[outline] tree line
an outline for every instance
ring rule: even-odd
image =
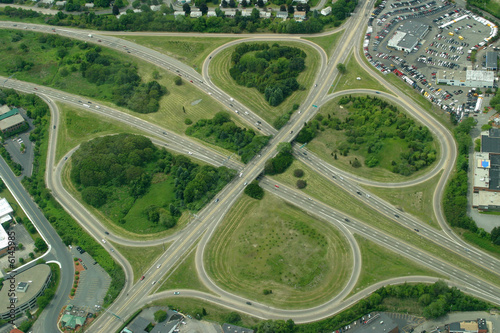
[[[253,129],[240,128],[232,121],[230,115],[226,112],[219,112],[211,119],[201,119],[186,129],[186,134],[237,153],[241,158],[243,163],[247,163],[268,143],[270,136],[258,136]]]
[[[235,171],[223,167],[201,166],[192,162],[186,157],[182,155],[172,155],[164,149],[157,149],[149,139],[138,135],[121,134],[97,138],[82,144],[73,156],[71,178],[87,203],[98,208],[104,205],[118,205],[127,199],[122,196],[116,198],[113,193],[125,191],[132,200],[136,200],[147,193],[154,175],[161,173],[174,178],[174,199],[161,206],[151,205],[143,208],[143,213],[152,224],[160,224],[167,229],[174,226],[182,212],[187,209],[198,210],[230,181],[235,176]],[[128,208],[121,211],[123,217],[128,214]]]
[[[389,140],[401,140],[407,143],[408,150],[400,154],[398,158],[393,158],[391,172],[407,176],[433,163],[436,158],[436,151],[432,147],[433,137],[429,130],[424,126],[416,124],[414,120],[398,110],[398,108],[376,97],[360,97],[344,96],[337,103],[348,108],[349,114],[343,119],[330,112],[326,117],[319,114],[302,129],[295,140],[300,143],[306,143],[312,140],[320,131],[329,130],[339,131],[345,136],[345,140],[340,141],[336,147],[335,158],[338,151],[341,155],[346,156],[352,151],[358,151],[365,156],[365,165],[371,168],[379,165],[382,151],[385,145],[389,144]],[[356,167],[361,166],[358,160],[359,165],[352,165]]]
[[[296,79],[301,72],[305,69],[305,63],[306,53],[302,50],[296,47],[282,46],[276,43],[271,46],[266,43],[245,43],[237,46],[231,57],[232,65],[229,71],[232,78],[240,85],[248,87],[255,87],[260,93],[264,94],[266,100],[272,106],[278,105],[300,87]]]

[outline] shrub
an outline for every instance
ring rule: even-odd
[[[307,182],[304,180],[299,179],[296,184],[297,188],[302,189],[306,187],[307,186]]]
[[[262,199],[264,195],[264,191],[260,186],[257,181],[256,180],[252,182],[247,186],[246,187],[244,191],[245,194],[255,199],[261,200]]]
[[[357,158],[355,158],[355,159],[352,163],[352,167],[357,168],[361,167],[361,164]]]
[[[294,172],[294,176],[298,178],[300,178],[304,176],[304,171],[301,169],[295,169]]]
[[[186,118],[184,122],[186,125],[191,125],[193,122],[191,119],[187,118]]]
[[[174,80],[175,85],[179,86],[182,85],[183,82],[182,81],[181,77],[177,76]]]

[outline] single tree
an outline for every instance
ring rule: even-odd
[[[344,74],[345,74],[347,70],[346,71],[346,66],[342,63],[338,63],[337,66],[336,66],[339,72],[339,73]]]
[[[187,16],[188,15],[191,13],[191,8],[189,4],[188,3],[184,3],[183,6],[183,10]]]

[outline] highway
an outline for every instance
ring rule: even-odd
[[[96,43],[119,50],[148,61],[192,81],[194,85],[219,101],[228,109],[238,112],[238,116],[250,126],[255,127],[257,119],[263,124],[257,129],[274,138],[246,167],[183,136],[173,133],[133,116],[96,103],[100,108],[87,108],[89,111],[127,123],[147,133],[156,143],[183,154],[192,152],[194,157],[214,165],[227,165],[242,173],[242,177],[237,177],[226,186],[217,197],[220,201],[207,204],[187,226],[183,231],[167,239],[173,242],[168,251],[157,260],[145,274],[145,279],[133,285],[130,266],[123,257],[113,251],[114,258],[124,266],[127,279],[126,287],[109,310],[124,319],[153,298],[165,296],[147,296],[159,287],[157,283],[192,247],[199,240],[196,256],[196,263],[200,276],[209,289],[217,293],[219,298],[191,291],[192,295],[263,318],[292,318],[298,323],[307,322],[330,316],[350,305],[356,297],[364,297],[374,290],[369,289],[350,298],[345,299],[354,286],[360,271],[359,249],[352,237],[352,233],[357,233],[370,240],[432,269],[450,277],[449,284],[458,286],[467,292],[496,304],[500,304],[500,288],[426,252],[380,231],[349,216],[350,223],[345,222],[346,215],[316,200],[310,200],[302,193],[288,188],[281,183],[277,189],[276,184],[265,177],[260,183],[264,188],[341,230],[350,243],[355,258],[351,277],[343,292],[324,304],[311,309],[291,310],[278,309],[253,302],[251,306],[244,304],[247,300],[223,290],[210,280],[203,267],[203,253],[218,225],[242,193],[245,183],[254,180],[263,170],[265,161],[277,154],[276,147],[281,142],[291,142],[304,124],[313,117],[318,110],[312,104],[320,106],[341,94],[327,94],[337,75],[336,65],[347,60],[350,53],[355,50],[364,32],[363,18],[372,8],[373,0],[359,5],[354,16],[344,24],[345,32],[338,43],[337,51],[329,61],[324,51],[315,48],[322,58],[316,78],[317,87],[312,87],[307,97],[289,123],[278,132],[254,113],[213,85],[208,74],[209,59],[223,49],[242,41],[294,40],[311,44],[294,36],[260,35],[247,39],[234,41],[214,50],[204,63],[201,75],[188,66],[160,53],[130,42],[114,37],[94,34],[92,38],[88,37],[88,32],[65,28],[56,28],[56,33],[69,37]],[[359,52],[354,52],[360,65],[397,96],[386,94],[382,96],[400,104],[406,111],[431,129],[441,146],[441,159],[425,176],[397,184],[385,184],[354,177],[329,165],[310,152],[307,158],[296,148],[297,156],[331,182],[336,183],[358,200],[362,200],[374,209],[409,229],[419,228],[419,235],[454,252],[497,275],[500,271],[498,260],[479,250],[469,247],[449,230],[442,216],[440,201],[446,180],[453,167],[456,156],[456,145],[450,133],[410,99],[395,88],[387,84],[359,59]],[[362,189],[363,195],[357,194],[360,184],[397,187],[417,184],[432,177],[444,170],[436,191],[433,204],[443,231],[436,231],[409,215],[398,211],[394,206]],[[133,246],[151,245],[166,240],[129,240],[116,235],[105,236],[103,228],[99,221],[93,216],[64,189],[61,182],[61,173],[65,158],[56,164],[52,152],[51,166],[47,168],[47,183],[56,198],[84,228],[98,240],[106,237],[111,240]],[[5,85],[21,91],[32,92],[47,97],[46,101],[54,106],[50,99],[84,108],[81,97],[11,79]],[[90,332],[109,332],[118,327],[121,322],[107,311],[99,317],[90,328]],[[48,33],[54,33],[51,26],[23,24],[31,29]],[[398,281],[432,281],[430,278],[414,277]],[[13,22],[1,22],[0,27],[13,28]],[[51,136],[49,148],[54,149],[57,139]],[[53,111],[54,125],[59,120]],[[364,93],[373,93],[373,91],[358,91]]]

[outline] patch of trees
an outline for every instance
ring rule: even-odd
[[[253,129],[240,128],[232,121],[230,115],[226,112],[219,112],[211,119],[202,119],[186,129],[186,134],[229,150],[238,153],[244,163],[248,163],[268,142],[271,136],[260,136],[255,133]]]
[[[284,114],[283,114],[273,122],[273,126],[277,129],[279,130],[280,129],[289,121],[294,112],[295,111],[299,108],[299,104],[295,104],[291,107],[293,108],[287,112]]]
[[[296,142],[303,143],[311,141],[320,131],[333,130],[342,132],[346,139],[338,143],[336,148],[342,156],[347,156],[352,151],[359,151],[366,157],[365,165],[370,168],[378,165],[381,159],[380,155],[384,145],[389,144],[389,140],[401,140],[407,143],[409,149],[393,159],[391,171],[407,176],[433,163],[436,158],[436,152],[432,147],[433,136],[425,126],[419,125],[412,119],[392,105],[375,97],[357,97],[347,96],[340,99],[339,105],[344,105],[349,111],[349,115],[342,120],[333,113],[329,114],[325,117],[319,114],[303,128],[296,138]],[[353,167],[360,167],[362,163],[358,162]]]
[[[290,143],[286,142],[281,142],[278,147],[278,154],[273,158],[266,161],[264,169],[265,174],[272,175],[284,173],[293,162],[294,159],[292,153],[292,147]]]
[[[136,200],[148,192],[154,174],[161,173],[174,177],[174,183],[175,199],[161,207],[153,205],[146,207],[143,211],[149,221],[155,224],[159,223],[166,228],[174,227],[178,218],[185,209],[198,210],[235,176],[235,172],[224,167],[200,166],[192,162],[186,157],[181,155],[175,156],[163,149],[156,148],[149,139],[142,136],[125,134],[101,137],[82,144],[78,151],[73,156],[71,178],[81,192],[84,200],[95,207],[100,207],[106,204],[115,205],[119,202],[109,202],[110,195],[119,190],[125,190],[132,200]],[[123,211],[123,217],[129,212]]]
[[[156,112],[159,108],[159,101],[168,91],[156,81],[142,82],[135,65],[104,53],[100,46],[87,43],[55,35],[39,35],[36,39],[32,33],[26,36],[29,42],[39,44],[28,46],[22,42],[25,36],[23,32],[14,32],[12,38],[21,43],[19,47],[24,49],[24,53],[35,52],[38,46],[50,54],[54,54],[59,64],[59,70],[58,75],[62,78],[78,73],[88,82],[100,88],[102,98],[111,100],[119,106],[123,106],[140,113],[149,113]],[[35,64],[25,60],[20,55],[8,69],[9,73],[15,73],[20,71],[29,72]]]
[[[296,79],[301,72],[305,69],[305,61],[306,55],[304,51],[298,48],[285,46],[281,46],[275,43],[271,47],[266,43],[245,43],[237,46],[231,57],[233,67],[230,68],[229,72],[231,76],[239,85],[256,88],[259,92],[265,95],[265,98],[271,106],[277,106],[285,99],[300,87]]]
[[[272,320],[262,321],[254,327],[256,333],[298,333],[321,332],[332,332],[357,320],[369,313],[377,311],[387,311],[387,307],[384,304],[384,300],[392,298],[403,300],[411,300],[417,303],[423,308],[423,314],[427,319],[438,318],[450,312],[461,311],[483,311],[488,309],[492,306],[485,302],[464,294],[460,290],[455,287],[450,288],[442,280],[430,285],[420,284],[414,284],[390,285],[379,289],[369,296],[335,316],[314,323],[297,325],[290,319],[286,321],[282,320]]]
[[[247,195],[255,199],[261,200],[262,199],[264,195],[264,191],[260,186],[257,180],[253,181],[245,187],[244,192]]]

